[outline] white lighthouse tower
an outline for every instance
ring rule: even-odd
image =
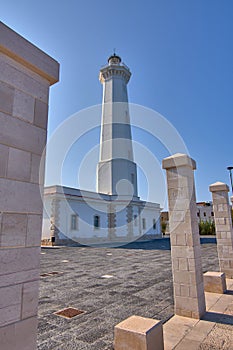
[[[100,81],[103,85],[102,118],[101,125],[100,148],[100,153],[99,162],[97,168],[97,192],[112,195],[137,197],[137,168],[134,162],[129,111],[128,103],[127,84],[131,75],[129,68],[121,62],[121,58],[114,53],[108,60],[108,64],[101,69],[99,77]]]

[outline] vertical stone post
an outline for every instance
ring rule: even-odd
[[[42,202],[39,181],[39,169],[42,155],[46,142],[49,86],[58,81],[59,67],[57,62],[29,42],[0,22],[0,157],[0,346],[1,350],[31,350],[36,349],[38,292],[42,214]]]
[[[110,241],[114,239],[116,236],[116,217],[115,208],[113,204],[109,204],[108,207],[108,238]]]
[[[130,240],[133,236],[133,209],[131,204],[129,204],[126,209],[127,215],[126,213],[127,219],[127,236]]]
[[[169,216],[169,222],[171,245],[171,251],[173,278],[175,313],[178,315],[195,318],[200,318],[204,315],[206,310],[203,280],[201,252],[198,225],[196,213],[196,202],[194,178],[193,170],[197,168],[194,160],[184,154],[176,154],[163,160],[163,168],[166,169],[168,192]]]
[[[232,220],[232,216],[233,204],[233,197],[232,195],[230,199],[232,204],[231,205],[230,210],[231,218]]]
[[[228,197],[229,188],[225,183],[217,182],[209,186],[209,188],[212,193],[213,205],[215,224],[216,229],[217,247],[220,269],[221,272],[224,272],[227,278],[233,278],[233,236],[231,214],[231,210]]]
[[[50,221],[51,225],[50,230],[50,238],[52,245],[57,245],[60,243],[59,240],[59,227],[58,229],[60,222],[60,200],[56,198],[53,198],[51,204],[51,214]]]

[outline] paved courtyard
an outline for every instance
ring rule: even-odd
[[[54,248],[42,248],[41,255],[41,274],[52,272],[60,272],[57,274],[41,277],[40,290],[38,350],[58,349],[108,350],[113,349],[113,329],[115,325],[124,319],[134,314],[141,316],[155,318],[167,321],[173,314],[172,278],[169,239],[165,238],[154,242],[138,243],[133,243],[125,247],[117,248],[68,247]],[[210,270],[218,270],[218,263],[216,245],[207,239],[202,246],[202,254],[203,272]],[[53,314],[55,312],[66,307],[73,307],[86,312],[71,319],[66,319]]]

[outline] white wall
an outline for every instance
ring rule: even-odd
[[[125,237],[128,233],[127,213],[126,202],[111,202],[108,200],[95,199],[98,195],[94,193],[88,194],[85,200],[81,197],[72,195],[68,198],[58,193],[56,197],[59,201],[58,212],[55,224],[60,231],[59,236],[60,239],[64,239],[67,237],[73,240],[77,240],[81,243],[91,238],[108,238],[108,207],[110,203],[114,203],[116,218],[116,235],[120,237]],[[132,224],[133,234],[136,238],[143,234],[160,234],[160,227],[159,220],[160,210],[159,206],[155,204],[151,204],[143,206],[144,202],[139,201],[132,205]],[[50,221],[52,201],[54,197],[54,194],[45,196],[44,205],[43,238],[50,238]],[[71,224],[71,217],[75,214],[78,216],[77,221],[77,229],[72,229]],[[100,216],[100,228],[94,228],[94,216],[96,215]],[[142,220],[144,217],[146,221],[146,229],[143,230]],[[156,229],[153,229],[153,219],[157,220]],[[136,224],[134,219],[136,215]],[[80,191],[76,193],[80,195]]]

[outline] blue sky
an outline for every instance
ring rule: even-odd
[[[1,20],[6,24],[56,59],[61,65],[60,82],[51,88],[49,119],[49,136],[57,126],[73,114],[85,108],[101,103],[102,97],[102,87],[98,79],[99,68],[104,65],[114,48],[130,68],[132,75],[128,88],[130,102],[142,105],[157,111],[165,117],[177,130],[183,139],[191,155],[197,162],[196,180],[197,200],[211,200],[208,188],[209,184],[218,181],[229,182],[229,175],[225,167],[233,164],[232,148],[233,74],[233,0],[159,0],[141,1],[121,0],[113,2],[104,0],[96,1],[45,1],[35,2],[26,0],[16,1],[8,0],[1,4]],[[80,144],[73,152],[64,171],[63,184],[70,186],[75,186],[78,164],[81,160]],[[133,133],[135,140],[142,143],[155,154],[159,161],[169,154],[160,144],[149,135],[134,129]],[[92,130],[81,148],[85,150],[97,144],[99,139],[99,128]],[[139,193],[144,196],[145,179],[139,174],[141,181],[141,190],[139,184]],[[94,175],[90,180],[90,190],[94,185]],[[54,180],[47,175],[47,184]],[[75,158],[75,170],[72,166]]]

